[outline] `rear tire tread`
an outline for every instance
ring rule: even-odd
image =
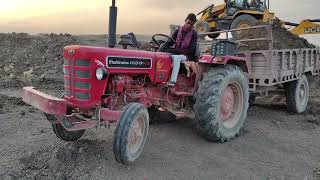
[[[224,67],[212,68],[209,72],[204,74],[204,78],[200,85],[196,102],[195,106],[194,106],[196,117],[198,121],[198,130],[201,136],[210,141],[219,141],[224,142],[228,141],[232,139],[239,134],[239,132],[243,125],[247,113],[246,113],[249,105],[248,101],[249,97],[249,90],[246,78],[240,69],[236,66],[228,65]],[[243,103],[244,103],[243,110],[240,121],[236,126],[235,129],[229,132],[225,131],[219,124],[219,119],[218,121],[216,117],[219,104],[219,99],[222,93],[221,87],[225,78],[229,76],[239,76],[242,80],[242,84],[244,96]]]

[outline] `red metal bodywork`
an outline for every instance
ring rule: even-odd
[[[23,101],[48,114],[56,116],[57,121],[52,123],[60,123],[64,125],[67,130],[72,131],[95,127],[103,123],[107,124],[116,122],[120,119],[123,107],[130,102],[138,102],[148,107],[154,105],[163,107],[164,109],[172,107],[179,108],[186,106],[192,109],[192,105],[188,104],[188,97],[192,96],[195,85],[195,72],[191,73],[190,78],[185,74],[179,74],[177,84],[172,88],[168,88],[166,84],[172,71],[172,62],[171,55],[167,53],[130,50],[82,46],[68,46],[64,48],[64,75],[66,96],[62,99],[56,98],[45,94],[36,90],[32,87],[25,87],[23,90]],[[147,68],[126,68],[110,67],[107,61],[108,57],[125,58],[141,58],[150,60],[151,64],[147,64]],[[218,57],[215,58],[209,55],[204,55],[199,58],[199,63],[208,64],[227,64],[234,61],[246,63],[245,58],[232,56]],[[103,80],[96,79],[96,70],[104,67],[107,71],[107,77]],[[85,117],[81,116],[85,113]],[[88,115],[91,119],[87,119]]]
[[[67,102],[66,100],[57,98],[43,93],[36,90],[32,87],[24,87],[23,90],[22,95],[22,99],[25,103],[29,104],[45,113],[55,115],[61,115],[66,114],[67,106]]]
[[[64,58],[70,62],[72,62],[67,65],[63,65],[65,69],[70,69],[72,64],[78,59],[91,61],[90,67],[79,67],[75,66],[73,71],[80,70],[90,70],[90,77],[95,77],[95,73],[96,69],[103,66],[107,67],[106,62],[106,58],[109,56],[130,57],[149,58],[153,61],[152,62],[151,69],[132,69],[108,68],[108,74],[124,74],[129,75],[144,74],[148,75],[149,79],[153,82],[159,83],[162,82],[166,82],[168,78],[171,71],[171,58],[170,54],[166,53],[156,52],[140,51],[136,50],[127,50],[111,48],[88,47],[86,46],[67,46],[64,51]],[[91,90],[77,89],[78,92],[88,92],[91,96],[90,101],[83,101],[75,99],[73,94],[69,97],[65,98],[71,106],[88,109],[95,107],[97,105],[99,105],[101,96],[105,92],[107,85],[108,81],[101,82],[95,78],[90,79],[91,86]],[[84,79],[75,77],[72,81],[87,81]],[[65,76],[65,80],[70,81],[70,77]],[[69,54],[72,49],[73,53]],[[71,87],[73,86],[71,81]],[[68,86],[66,89],[69,90]]]
[[[216,57],[209,55],[202,55],[199,60],[199,63],[210,64],[219,64],[224,65],[228,64],[232,61],[236,61],[246,64],[246,59],[245,57],[231,56],[226,56]]]

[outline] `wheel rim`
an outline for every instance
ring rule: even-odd
[[[232,128],[239,122],[242,110],[243,110],[243,92],[241,87],[238,83],[234,82],[228,85],[224,90],[222,96],[220,100],[220,117],[224,125],[228,128]]]
[[[305,104],[306,100],[306,96],[307,92],[306,94],[307,89],[306,91],[306,86],[303,84],[301,84],[301,85],[298,92],[299,101],[303,106]]]
[[[145,132],[145,125],[144,120],[143,118],[139,118],[135,120],[134,121],[130,130],[128,140],[128,147],[130,154],[135,155],[139,150],[143,141],[143,137]]]
[[[240,22],[237,28],[243,28],[250,27],[250,23],[246,21],[241,21],[243,22]]]
[[[197,32],[200,33],[207,33],[207,30],[205,26],[200,26],[197,28]]]
[[[250,27],[250,23],[246,21],[242,21],[242,23],[241,21],[237,27],[237,30],[239,28],[243,28]],[[243,33],[246,33],[246,30],[241,30],[243,31],[236,31],[236,34],[239,35]]]

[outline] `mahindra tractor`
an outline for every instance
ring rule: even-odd
[[[76,45],[64,47],[64,62],[63,66],[64,88],[64,97],[54,97],[43,93],[32,87],[23,87],[23,101],[44,112],[46,119],[52,123],[52,128],[57,137],[65,141],[77,141],[87,129],[114,126],[113,151],[116,161],[123,164],[129,164],[137,159],[143,150],[147,138],[153,110],[158,109],[170,111],[178,117],[189,117],[193,114],[197,122],[197,127],[199,134],[209,141],[227,142],[237,136],[245,121],[248,107],[249,89],[246,77],[248,70],[245,58],[227,54],[223,55],[215,55],[207,54],[199,55],[195,62],[186,62],[181,66],[176,86],[167,86],[172,70],[172,55],[162,51],[168,47],[168,41],[175,42],[168,36],[158,34],[153,37],[153,51],[141,51],[143,50],[84,46]],[[222,49],[227,42],[215,43],[216,49]],[[200,67],[203,73],[199,73],[198,68],[191,68],[187,65],[192,63],[194,67]],[[167,38],[165,42],[158,40],[160,36]]]

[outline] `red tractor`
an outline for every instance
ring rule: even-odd
[[[245,121],[248,107],[249,89],[246,77],[248,70],[245,58],[232,55],[202,55],[198,57],[197,66],[207,67],[197,89],[196,96],[193,96],[198,71],[188,71],[187,66],[182,66],[175,87],[168,86],[167,82],[172,70],[172,61],[171,54],[158,51],[167,43],[160,44],[155,35],[153,39],[159,48],[157,52],[111,48],[80,46],[68,46],[64,48],[64,66],[63,64],[65,93],[64,97],[58,98],[50,96],[38,91],[32,87],[23,87],[23,101],[44,112],[47,118],[52,124],[53,130],[57,137],[66,141],[76,141],[83,135],[86,129],[107,126],[116,125],[113,143],[113,151],[117,162],[127,164],[137,159],[141,153],[147,138],[149,126],[149,109],[154,107],[168,110],[179,117],[194,114],[196,118],[199,132],[203,137],[210,141],[218,141],[225,142],[237,136]],[[223,48],[223,43],[217,43],[214,47]]]

